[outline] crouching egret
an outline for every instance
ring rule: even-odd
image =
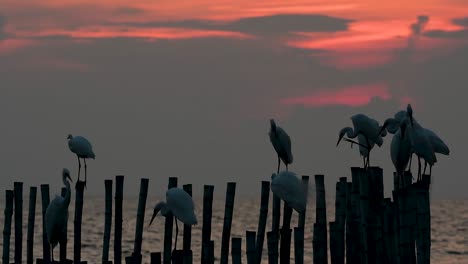
[[[280,165],[280,159],[285,165],[288,171],[288,165],[293,162],[293,156],[291,150],[291,140],[289,136],[284,129],[276,125],[274,119],[270,119],[270,126],[269,137],[272,144],[278,156],[278,164],[277,173],[279,173]]]
[[[85,173],[85,185],[86,187],[87,173],[87,168],[86,159],[90,158],[95,159],[95,155],[93,151],[91,143],[85,138],[81,136],[75,136],[75,137],[70,134],[69,134],[67,138],[68,140],[68,144],[69,148],[73,153],[77,155],[79,165],[78,172],[78,176],[77,185],[80,180],[80,176],[81,164],[80,159],[81,157],[84,161]]]
[[[45,217],[46,232],[48,240],[48,242],[51,246],[51,250],[52,262],[53,260],[53,251],[55,247],[59,242],[64,243],[67,238],[67,233],[68,209],[70,203],[71,191],[70,184],[68,180],[72,181],[69,170],[64,167],[62,174],[62,180],[67,189],[65,197],[59,196],[58,195],[51,201],[46,210]]]
[[[194,211],[194,204],[191,196],[187,192],[180,188],[175,187],[167,190],[166,195],[166,202],[162,201],[156,204],[151,220],[149,225],[151,225],[154,219],[160,211],[164,217],[170,216],[171,213],[175,217],[176,227],[176,235],[174,251],[177,249],[177,245],[178,229],[177,219],[184,223],[186,225],[197,225],[197,220]]]
[[[303,212],[306,208],[306,198],[301,180],[296,176],[296,174],[290,171],[283,171],[278,174],[273,174],[272,178],[271,187],[272,192],[278,197],[282,200],[290,207],[294,209],[299,213]]]
[[[360,153],[363,157],[364,161],[364,168],[369,167],[370,153],[371,150],[374,146],[376,144],[380,147],[383,143],[382,135],[383,136],[387,135],[385,133],[379,134],[380,128],[378,121],[375,120],[363,114],[357,114],[351,117],[353,128],[349,127],[342,128],[339,133],[339,137],[336,145],[338,146],[340,142],[346,134],[346,136],[349,138],[344,140],[359,145],[360,149]],[[349,139],[350,138],[355,138],[358,137],[358,142],[353,141]]]

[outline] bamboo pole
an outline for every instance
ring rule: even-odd
[[[67,252],[68,234],[68,221],[67,221],[65,229],[66,229],[67,237],[67,239],[60,241],[59,256],[60,261],[62,262],[66,262],[67,260]],[[64,197],[66,196],[67,190],[65,187],[62,187],[61,190],[61,196]]]
[[[294,250],[295,256],[295,264],[303,264],[304,262],[304,227],[295,227],[294,230],[294,244],[295,252]]]
[[[368,171],[369,174],[370,184],[373,188],[369,188],[370,195],[369,206],[370,204],[369,226],[371,242],[370,247],[371,258],[374,262],[378,263],[382,263],[385,261],[384,254],[383,238],[382,229],[383,215],[384,207],[383,209],[384,199],[383,174],[382,168],[378,167],[370,167]]]
[[[143,231],[145,211],[147,198],[148,190],[149,179],[143,177],[140,181],[140,188],[138,204],[137,213],[135,233],[134,250],[131,256],[133,264],[141,264],[142,261],[141,248],[142,250]]]
[[[318,261],[313,263],[328,263],[328,259],[327,248],[328,244],[327,239],[327,228],[326,205],[325,194],[324,179],[324,175],[315,175],[316,195],[316,222],[314,225],[313,243],[314,253],[314,260]]]
[[[34,263],[33,249],[34,247],[34,229],[35,221],[36,203],[37,187],[32,186],[30,187],[29,204],[28,224],[27,239],[27,264],[31,264]]]
[[[183,264],[183,259],[184,255],[182,254],[184,254],[183,250],[177,250],[177,249],[173,251],[172,256],[172,264]]]
[[[231,253],[232,263],[235,264],[240,264],[242,263],[241,258],[242,260],[242,254],[241,250],[242,246],[242,238],[238,237],[232,237],[231,242]]]
[[[107,264],[109,261],[109,253],[110,237],[112,221],[112,187],[113,181],[111,180],[106,180],[104,181],[105,189],[105,223],[104,228],[103,245],[102,262],[103,264]]]
[[[5,203],[4,220],[3,241],[3,257],[2,259],[5,264],[9,263],[10,259],[10,247],[11,227],[13,211],[14,195],[14,194],[13,190],[6,190],[5,193]]]
[[[262,181],[261,186],[261,201],[259,218],[257,234],[256,243],[256,247],[257,257],[256,255],[257,264],[261,263],[263,247],[266,229],[266,224],[268,212],[269,203],[270,183],[269,181]]]
[[[14,208],[15,230],[15,263],[22,263],[22,236],[23,238],[22,227],[23,199],[23,182],[14,182]]]
[[[429,191],[430,181],[430,175],[423,175],[423,181],[419,184],[418,188],[417,197],[417,212],[418,234],[418,264],[425,264],[430,263],[431,235],[431,230],[430,207]]]
[[[280,248],[280,263],[282,264],[286,264],[290,263],[291,236],[292,230],[291,231],[290,225],[292,214],[293,209],[286,204],[288,203],[283,203],[284,205],[283,223],[280,233],[281,231]]]
[[[214,263],[214,242],[215,241],[211,240],[207,242],[206,242],[203,248],[204,248],[204,252],[205,260],[201,263],[212,264]]]
[[[183,258],[183,263],[186,264],[192,264],[193,260],[193,258],[191,248],[191,244],[192,226],[188,225],[184,225],[183,238],[183,253],[184,251]],[[184,186],[183,184],[183,188],[191,197],[192,195],[192,185],[190,184],[185,184]]]
[[[256,237],[256,232],[254,231],[246,231],[246,243],[247,263],[250,264],[255,264],[257,263],[256,258],[256,247],[255,243]]]
[[[347,205],[346,202],[347,178],[342,176],[336,184],[335,212],[335,224],[333,224],[336,232],[336,239],[335,244],[336,248],[336,260],[335,258],[336,263],[344,263],[345,253],[345,243],[344,238],[345,232],[346,210]],[[332,226],[330,223],[330,228]]]
[[[341,262],[340,262],[339,253],[339,233],[339,226],[337,222],[329,222],[330,242],[330,251],[331,263],[336,264],[334,263],[343,263]]]
[[[166,215],[165,223],[164,238],[164,242],[163,263],[165,264],[171,264],[172,250],[173,226],[173,221],[174,217],[170,213],[167,217]],[[177,187],[177,177],[169,177],[168,188],[169,189]]]
[[[228,182],[227,185],[224,220],[222,235],[221,254],[220,260],[220,264],[227,264],[228,262],[230,237],[232,221],[234,205],[235,194],[236,186],[236,182]]]
[[[202,261],[208,261],[205,256],[204,254],[205,254],[204,246],[211,241],[211,229],[212,211],[212,207],[214,187],[213,185],[205,185],[204,187],[203,206],[203,218],[202,235],[202,239],[201,264],[206,263]]]
[[[43,235],[42,233],[43,251],[43,259],[42,259],[45,263],[49,263],[51,259],[50,258],[50,244],[49,246],[46,230],[45,214],[48,206],[50,202],[49,188],[49,184],[41,184],[41,190],[42,210],[42,229]]]
[[[277,264],[278,262],[278,255],[279,257],[278,250],[278,240],[279,240],[278,236],[278,232],[270,231],[271,232],[267,232],[267,236],[268,256],[268,263],[271,264]]]
[[[276,245],[272,244],[267,247],[272,247],[276,247],[276,249],[271,248],[273,252],[278,252],[278,248],[280,240],[280,230],[281,208],[281,202],[280,198],[273,193],[272,198],[272,227],[271,231],[276,233],[275,238],[277,239],[273,239],[271,243],[277,243]],[[273,180],[273,178],[276,174],[274,172],[271,177]]]
[[[122,212],[123,208],[123,194],[124,180],[124,176],[120,175],[116,177],[115,203],[115,216],[114,229],[115,227],[114,236],[114,264],[122,264],[122,228],[123,216]]]
[[[351,261],[356,261],[356,252],[353,247],[355,247],[356,234],[357,230],[355,226],[354,218],[354,214],[352,204],[352,193],[353,183],[349,181],[346,186],[346,230],[345,234],[346,236],[345,240],[346,246],[346,263],[357,263]]]
[[[365,264],[369,263],[368,237],[369,231],[368,227],[369,205],[369,176],[368,171],[363,169],[358,169],[359,178],[360,200],[360,219],[361,233],[360,237],[361,245],[361,263]]]
[[[76,184],[75,208],[74,231],[74,263],[81,263],[81,235],[82,215],[84,199],[84,192],[85,182],[78,181]]]
[[[409,208],[407,204],[407,188],[403,188],[394,192],[394,199],[397,203],[399,223],[399,251],[400,263],[408,263],[408,264],[412,263],[411,252],[412,243],[411,240],[411,227],[408,222],[408,212]]]

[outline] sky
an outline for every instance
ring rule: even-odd
[[[335,147],[340,128],[352,125],[349,117],[362,112],[382,123],[411,102],[415,117],[422,125],[435,131],[451,149],[450,156],[439,156],[433,171],[432,197],[440,199],[468,199],[468,177],[464,176],[468,143],[464,139],[468,74],[468,3],[463,0],[423,0],[405,1],[341,0],[335,1],[313,0],[270,1],[220,0],[163,1],[147,0],[62,0],[2,0],[0,11],[0,180],[1,190],[12,189],[14,181],[25,181],[25,188],[49,182],[54,194],[61,187],[61,168],[68,167],[76,180],[77,160],[67,147],[67,134],[86,136],[92,143],[97,158],[88,162],[88,194],[101,195],[104,190],[104,180],[125,174],[125,195],[137,196],[140,177],[150,178],[150,195],[163,195],[169,176],[178,177],[181,184],[193,183],[195,195],[202,195],[202,184],[215,184],[215,194],[224,196],[227,181],[236,181],[238,197],[260,194],[260,181],[269,180],[276,167],[276,155],[268,139],[269,119],[274,118],[291,136],[294,162],[289,168],[300,175],[324,174],[328,195],[333,196],[338,177],[350,176],[350,166],[363,166],[358,150],[345,144]],[[391,139],[387,136],[382,147],[373,150],[371,165],[384,168],[385,193],[390,196],[393,180],[389,144]]]

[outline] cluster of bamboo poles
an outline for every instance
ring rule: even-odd
[[[430,230],[429,177],[425,175],[422,182],[411,184],[412,178],[410,173],[405,174],[401,183],[396,175],[392,200],[383,196],[383,170],[374,166],[368,169],[352,168],[352,182],[347,182],[347,177],[342,177],[336,185],[335,214],[335,221],[329,223],[330,239],[329,243],[331,263],[383,263],[396,264],[430,263]],[[291,229],[292,208],[284,204],[282,225],[280,229],[281,200],[273,194],[271,231],[266,232],[266,226],[269,207],[270,181],[262,181],[259,219],[257,231],[247,230],[245,236],[247,263],[257,264],[261,263],[264,241],[266,236],[269,263],[290,263],[292,232],[294,240],[294,263],[304,263],[304,241],[305,211],[299,215],[297,226]],[[142,263],[142,244],[144,219],[149,180],[145,178],[141,179],[135,232],[134,249],[132,254],[122,259],[122,216],[124,176],[115,176],[114,257],[113,262],[109,260],[113,205],[113,180],[105,180],[105,220],[101,263],[106,264],[112,263],[121,264],[123,260],[128,264]],[[9,263],[11,227],[13,214],[15,223],[14,263],[22,263],[22,238],[23,182],[14,182],[14,190],[6,190],[5,217],[3,237],[3,263]],[[324,180],[324,175],[315,175],[316,205],[316,221],[313,226],[313,262],[319,264],[328,263],[327,221]],[[236,182],[228,182],[227,187],[219,264],[227,264],[230,254],[232,263],[239,264],[242,260],[242,237],[231,237],[231,229],[235,199]],[[183,238],[183,249],[172,252],[173,220],[171,215],[165,221],[163,252],[151,252],[151,263],[193,263],[191,244],[191,226],[184,225]],[[214,185],[205,185],[203,191],[203,211],[201,249],[201,264],[211,264],[215,262],[214,242],[211,238],[212,209]],[[73,260],[67,259],[66,242],[60,245],[60,263],[88,263],[81,260],[81,231],[84,191],[84,183],[79,183],[76,188],[74,224],[74,241]],[[28,264],[34,263],[33,245],[37,187],[30,187],[26,259]],[[50,200],[48,184],[41,185],[43,230],[45,230],[44,216]],[[42,259],[37,259],[36,263],[51,263],[50,248],[44,231],[42,235],[43,250]],[[302,176],[304,191],[308,192],[309,176]],[[177,187],[177,178],[170,176],[168,188]],[[182,188],[192,195],[192,184],[185,184]],[[62,196],[67,191],[62,188]],[[96,263],[100,261],[94,260],[90,263]]]

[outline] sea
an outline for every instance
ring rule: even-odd
[[[468,200],[431,200],[431,259],[432,263],[447,264],[468,263]],[[83,210],[81,259],[90,263],[102,263],[103,239],[105,212],[105,204],[104,197],[86,197]],[[232,224],[231,237],[242,237],[243,262],[246,263],[245,244],[245,232],[257,230],[260,199],[236,197]],[[148,226],[154,207],[158,199],[154,197],[148,197],[146,209],[142,248],[143,263],[150,263],[150,252],[163,252],[164,222],[164,217],[158,216],[150,227]],[[135,228],[138,202],[138,197],[125,197],[123,204],[122,258],[124,263],[125,256],[130,256],[134,247]],[[215,242],[215,262],[219,263],[220,250],[224,215],[224,198],[214,198],[213,206],[212,229],[212,238]],[[199,224],[193,227],[192,236],[192,246],[194,263],[200,263],[202,216],[202,198],[195,198],[196,213]],[[315,201],[308,202],[305,231],[305,263],[312,263],[312,228],[315,221]],[[40,197],[38,192],[34,234],[34,258],[42,258],[42,221]],[[69,259],[73,259],[73,235],[74,201],[73,199],[69,209],[67,255]],[[23,262],[26,262],[26,245],[28,210],[28,200],[25,198],[23,208]],[[327,197],[327,221],[334,221],[334,199]],[[10,243],[10,259],[12,264],[14,253],[14,221],[13,219]],[[109,260],[113,260],[114,223],[112,223],[111,239],[109,254]],[[182,239],[183,231],[182,224],[179,224],[179,233],[178,248],[182,248]],[[263,263],[267,263],[267,247],[265,239],[262,257]],[[293,212],[292,227],[297,224],[297,214]],[[294,247],[292,242],[291,249],[291,263],[293,263],[294,253]],[[271,228],[271,214],[268,218],[267,231]],[[0,210],[4,211],[5,201],[1,199]],[[54,252],[57,260],[59,255],[59,247],[57,246]],[[0,214],[0,223],[4,224],[4,214]],[[0,248],[3,248],[3,238],[0,242]]]

